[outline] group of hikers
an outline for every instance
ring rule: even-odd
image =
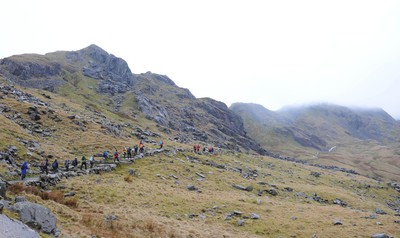
[[[212,153],[214,152],[214,148],[211,146],[208,147],[204,146],[202,150],[203,152],[207,152]],[[193,147],[193,151],[196,153],[200,153],[200,146],[199,144],[195,144]]]
[[[64,162],[65,171],[68,172],[70,169],[70,165],[72,165],[73,169],[76,169],[79,163],[77,158],[75,157],[72,161],[72,162],[68,159],[67,158]],[[41,173],[45,173],[47,175],[49,172],[49,162],[48,157],[41,162],[40,167]],[[52,163],[51,166],[53,173],[57,173],[59,169],[59,164],[56,158]],[[84,156],[82,156],[81,160],[81,164],[80,169],[83,170],[83,166],[84,166],[86,171],[87,167],[87,158]],[[90,168],[94,168],[93,167],[95,161],[94,158],[94,154],[93,156],[91,156],[89,160],[90,164]]]
[[[122,150],[124,159],[128,159],[133,161],[133,157],[144,152],[144,144],[142,140],[140,140],[139,143],[134,145],[133,148],[124,146]],[[64,162],[65,171],[68,172],[70,169],[70,165],[72,165],[72,170],[76,170],[79,164],[77,156],[71,161],[67,158]],[[99,155],[92,155],[89,159],[89,163],[91,170],[95,162],[96,162],[95,157],[103,157],[106,163],[110,155],[108,149]],[[41,173],[48,175],[50,163],[48,157],[40,163],[40,169]],[[28,162],[25,160],[21,167],[21,180],[24,180],[26,176],[26,173],[29,168]],[[57,173],[59,170],[59,163],[56,158],[51,164],[51,168],[53,173]],[[80,170],[87,169],[87,158],[83,155],[81,159]],[[114,162],[119,162],[120,155],[116,147],[113,153],[112,158]],[[159,143],[159,149],[163,148],[164,143],[161,139]]]

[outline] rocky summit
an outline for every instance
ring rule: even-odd
[[[59,51],[43,55],[29,54],[11,56],[0,60],[0,228],[0,237],[11,237],[399,237],[400,194],[399,123],[381,109],[358,109],[326,104],[287,108],[277,111],[271,111],[257,104],[235,103],[228,108],[225,104],[210,98],[197,98],[187,89],[178,87],[168,76],[151,72],[133,73],[127,62],[95,45],[76,51]]]

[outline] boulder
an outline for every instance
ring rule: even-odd
[[[7,238],[21,237],[28,238],[40,238],[40,235],[35,231],[30,228],[21,222],[17,220],[12,219],[4,215],[0,214],[0,228],[1,226],[0,233],[0,237]]]
[[[340,220],[335,220],[333,223],[333,225],[343,225],[342,221]]]
[[[26,202],[27,201],[25,197],[23,196],[16,196],[15,199],[15,203],[22,202]]]
[[[72,192],[65,193],[64,196],[65,197],[75,196],[76,194],[76,192],[74,191],[70,191]]]
[[[237,226],[244,226],[245,222],[245,220],[241,220],[243,219],[239,220],[238,220],[237,224],[239,225]]]
[[[376,209],[375,213],[378,214],[382,215],[386,215],[387,213],[381,209],[377,208]]]
[[[269,194],[273,196],[277,196],[278,194],[278,192],[274,189],[269,189],[271,190],[266,190]]]
[[[187,185],[187,190],[191,191],[195,191],[199,189],[193,185],[189,185],[191,184]]]
[[[244,187],[240,185],[233,184],[232,186],[237,189],[250,192],[253,190],[253,187],[251,186]]]
[[[56,230],[56,223],[57,221],[55,215],[47,208],[43,206],[29,202],[19,202],[13,205],[13,210],[19,214],[21,221],[31,227],[47,234],[54,234]]]
[[[372,234],[371,238],[391,238],[389,236],[384,233],[377,233],[373,235]]]

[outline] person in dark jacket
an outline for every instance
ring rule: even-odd
[[[75,169],[77,167],[78,163],[78,161],[76,157],[75,157],[73,161],[72,160],[72,165],[74,168]]]
[[[52,164],[52,168],[54,173],[57,173],[58,171],[59,166],[58,163],[57,159],[56,158],[55,160]]]
[[[70,161],[71,160],[67,159],[65,161],[65,167],[67,173],[69,170]]]
[[[21,180],[24,180],[26,176],[27,169],[29,168],[27,160],[26,162],[25,160],[21,168]]]

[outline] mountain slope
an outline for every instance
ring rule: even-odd
[[[337,105],[323,104],[304,107],[297,107],[285,108],[279,111],[272,112],[259,105],[236,103],[229,108],[244,118],[245,128],[251,137],[257,141],[267,150],[291,156],[315,163],[330,164],[344,167],[348,166],[370,176],[380,177],[399,178],[400,159],[398,150],[400,130],[400,124],[381,109],[351,109]]]
[[[33,88],[42,89],[59,94],[81,104],[98,108],[98,105],[110,112],[119,114],[124,117],[131,118],[143,117],[154,121],[167,132],[179,140],[193,143],[200,141],[206,146],[210,145],[237,150],[255,151],[259,153],[265,152],[257,143],[246,135],[241,118],[228,109],[225,104],[211,99],[197,99],[186,89],[180,88],[170,79],[166,76],[149,72],[142,74],[133,74],[125,61],[108,53],[95,44],[81,50],[70,52],[61,51],[42,55],[22,55],[9,57],[0,61],[0,73],[4,78],[21,86]]]

